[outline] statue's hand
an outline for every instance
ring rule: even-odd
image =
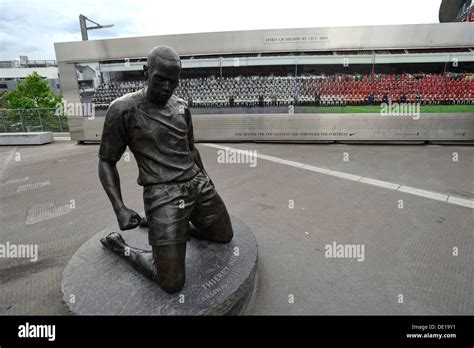
[[[141,218],[138,213],[131,209],[125,207],[116,213],[119,226],[121,231],[132,229],[136,227],[140,224],[141,220]]]

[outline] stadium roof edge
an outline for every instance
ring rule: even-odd
[[[173,46],[180,55],[202,55],[302,51],[355,50],[366,50],[453,47],[474,47],[474,23],[437,23],[430,24],[392,25],[369,26],[332,27],[269,29],[178,34],[103,39],[97,40],[65,42],[54,43],[57,62],[79,62],[141,57],[145,57],[150,49],[155,45],[162,44]]]
[[[348,26],[326,27],[309,27],[289,28],[271,29],[273,28],[259,29],[236,30],[216,31],[199,32],[191,33],[181,33],[173,34],[153,35],[133,36],[121,37],[117,37],[102,39],[90,39],[87,41],[104,41],[113,40],[132,39],[143,38],[162,37],[173,36],[178,37],[178,36],[215,34],[242,33],[257,32],[280,31],[305,30],[333,29],[343,29],[366,28],[372,28],[397,27],[418,26],[456,24],[456,25],[461,23],[451,22],[449,23],[429,23],[407,24],[379,25],[370,25],[372,26],[364,25]],[[60,41],[53,44],[61,44],[70,43],[87,42],[85,41]]]

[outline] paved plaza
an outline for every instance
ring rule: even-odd
[[[198,144],[204,163],[231,215],[243,220],[252,228],[259,246],[259,289],[252,313],[261,315],[401,315],[474,315],[474,147],[468,146],[265,144]],[[98,144],[78,145],[74,142],[63,141],[41,146],[0,147],[0,243],[38,245],[37,260],[10,257],[0,259],[0,315],[59,315],[68,313],[61,301],[60,281],[66,264],[78,248],[99,231],[117,222],[110,203],[100,184],[97,172]],[[142,188],[136,185],[137,170],[133,155],[126,153],[118,165],[125,205],[143,213]],[[338,246],[354,246],[355,254],[337,254]]]

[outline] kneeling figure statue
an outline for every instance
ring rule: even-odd
[[[185,281],[185,262],[186,244],[190,237],[220,243],[229,243],[233,237],[231,221],[225,205],[203,165],[199,152],[194,143],[192,119],[187,103],[173,94],[178,84],[181,71],[181,61],[175,50],[166,46],[157,46],[149,52],[144,70],[147,84],[145,88],[125,95],[113,101],[107,110],[99,153],[99,175],[102,185],[110,200],[122,231],[142,226],[148,227],[148,238],[151,252],[127,245],[119,233],[113,232],[100,241],[106,248],[126,259],[134,268],[156,283],[167,293],[176,293],[183,288]],[[137,184],[143,187],[145,218],[123,204],[119,175],[116,165],[128,146],[135,157],[139,173]]]

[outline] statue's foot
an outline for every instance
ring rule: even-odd
[[[113,232],[111,233],[105,237],[100,239],[101,244],[106,248],[116,253],[123,253],[125,249],[126,245],[125,241],[122,236],[118,233],[117,232]]]

